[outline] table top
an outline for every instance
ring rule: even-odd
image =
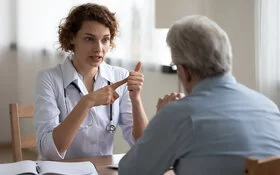
[[[118,173],[117,169],[109,168],[108,169],[108,165],[114,164],[118,164],[120,160],[124,155],[125,154],[113,154],[115,155],[101,156],[96,156],[84,158],[76,158],[66,159],[62,161],[69,162],[75,162],[88,161],[92,162],[95,166],[97,170],[99,175],[118,175]]]
[[[101,156],[96,156],[84,158],[77,158],[65,159],[62,161],[67,162],[75,162],[88,161],[92,162],[95,166],[97,170],[99,175],[118,175],[118,171],[117,169],[109,168],[108,165],[117,164],[118,164],[121,159],[124,155],[125,154],[113,154],[115,155]],[[174,173],[171,169],[164,174],[165,175],[174,175]]]

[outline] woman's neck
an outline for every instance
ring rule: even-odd
[[[73,65],[76,70],[83,78],[83,82],[88,91],[88,92],[92,92],[94,90],[93,86],[94,88],[94,83],[95,79],[94,78],[98,70],[98,67],[82,66],[79,62],[74,59],[73,58],[72,63]]]
[[[98,70],[98,67],[82,66],[84,65],[79,64],[79,63],[75,58],[74,60],[73,58],[72,63],[77,72],[81,75],[82,75],[82,76],[85,81],[86,78],[86,80],[90,79],[92,80],[95,76]]]

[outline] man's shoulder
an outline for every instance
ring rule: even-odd
[[[255,104],[260,106],[260,108],[272,107],[278,110],[278,108],[276,104],[268,97],[260,92],[257,91],[246,86],[242,84],[239,84],[239,86],[243,95],[244,98],[251,99],[251,102]]]
[[[195,105],[194,107],[193,105],[191,101],[193,101],[188,97],[184,97],[184,98],[177,100],[176,100],[169,104],[165,106],[159,111],[158,115],[163,118],[168,118],[172,120],[177,119],[178,121],[183,120],[185,120],[186,117],[190,117],[195,113],[196,109]]]

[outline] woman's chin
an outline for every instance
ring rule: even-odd
[[[100,60],[98,61],[91,61],[90,64],[92,67],[98,67],[103,61],[104,60]]]

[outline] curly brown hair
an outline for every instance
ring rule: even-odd
[[[100,5],[92,3],[87,3],[72,8],[69,13],[67,17],[62,20],[59,26],[58,32],[59,36],[60,49],[64,50],[66,52],[70,51],[74,52],[74,45],[70,42],[80,29],[84,21],[96,21],[104,25],[109,28],[111,37],[110,38],[110,44],[111,48],[114,48],[115,46],[114,42],[113,42],[118,31],[118,23],[114,13],[110,12],[108,8],[102,5]]]

